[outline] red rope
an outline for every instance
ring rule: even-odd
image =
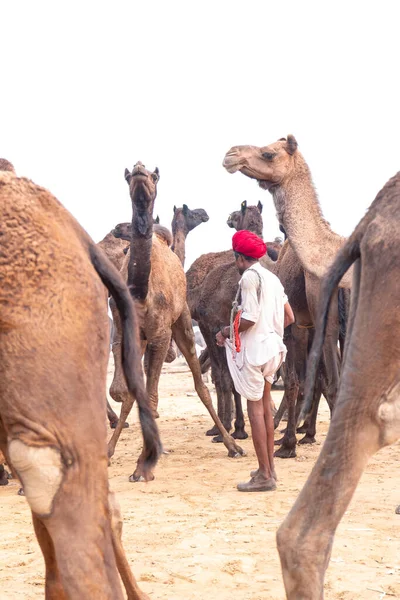
[[[241,317],[243,311],[239,310],[236,315],[234,319],[233,326],[233,341],[235,345],[236,352],[239,353],[241,350],[241,342],[240,338],[239,329]]]

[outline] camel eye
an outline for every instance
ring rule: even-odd
[[[155,172],[152,173],[152,178],[154,182],[157,182],[159,178],[158,174]]]
[[[262,157],[266,159],[267,160],[273,160],[277,153],[270,152],[266,152],[262,154]]]

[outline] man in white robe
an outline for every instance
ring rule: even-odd
[[[259,263],[259,259],[266,253],[266,245],[258,236],[248,231],[239,231],[233,236],[232,243],[235,254],[237,267],[242,276],[240,283],[240,316],[240,323],[237,328],[240,340],[235,339],[230,326],[223,327],[216,337],[217,344],[226,348],[228,366],[237,392],[246,398],[253,441],[258,461],[258,470],[252,471],[250,482],[237,484],[240,492],[276,490],[276,476],[273,459],[274,447],[274,435],[271,391],[274,375],[286,358],[286,348],[283,342],[284,328],[294,322],[294,316],[283,287],[278,278]]]

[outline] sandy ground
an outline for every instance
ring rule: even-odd
[[[204,434],[211,422],[194,392],[191,377],[183,365],[165,365],[160,386],[160,428],[164,444],[171,454],[163,456],[156,472],[156,480],[148,484],[131,484],[128,480],[140,448],[140,437],[135,410],[130,418],[130,428],[124,431],[110,469],[111,486],[117,492],[124,516],[124,544],[134,572],[142,588],[154,599],[199,599],[280,600],[285,598],[275,540],[276,529],[292,505],[318,455],[328,427],[328,414],[325,402],[321,409],[316,444],[311,447],[299,446],[297,459],[277,460],[278,490],[272,493],[244,494],[236,491],[236,482],[247,480],[249,472],[256,464],[251,439],[241,442],[248,456],[238,459],[228,459],[226,449],[220,444],[212,444]],[[400,445],[382,451],[370,461],[351,504],[337,532],[330,566],[326,577],[325,600],[371,600],[400,598],[400,517],[393,512],[400,500],[399,471]],[[33,532],[26,500],[17,495],[18,483],[12,480],[7,488],[0,488],[0,598],[23,599],[44,598],[43,560]],[[274,392],[275,403],[279,403],[281,392]]]

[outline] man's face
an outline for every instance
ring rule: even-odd
[[[245,262],[243,256],[239,255],[237,259],[236,260],[236,265],[238,270],[241,276],[243,274],[247,267],[246,268]]]

